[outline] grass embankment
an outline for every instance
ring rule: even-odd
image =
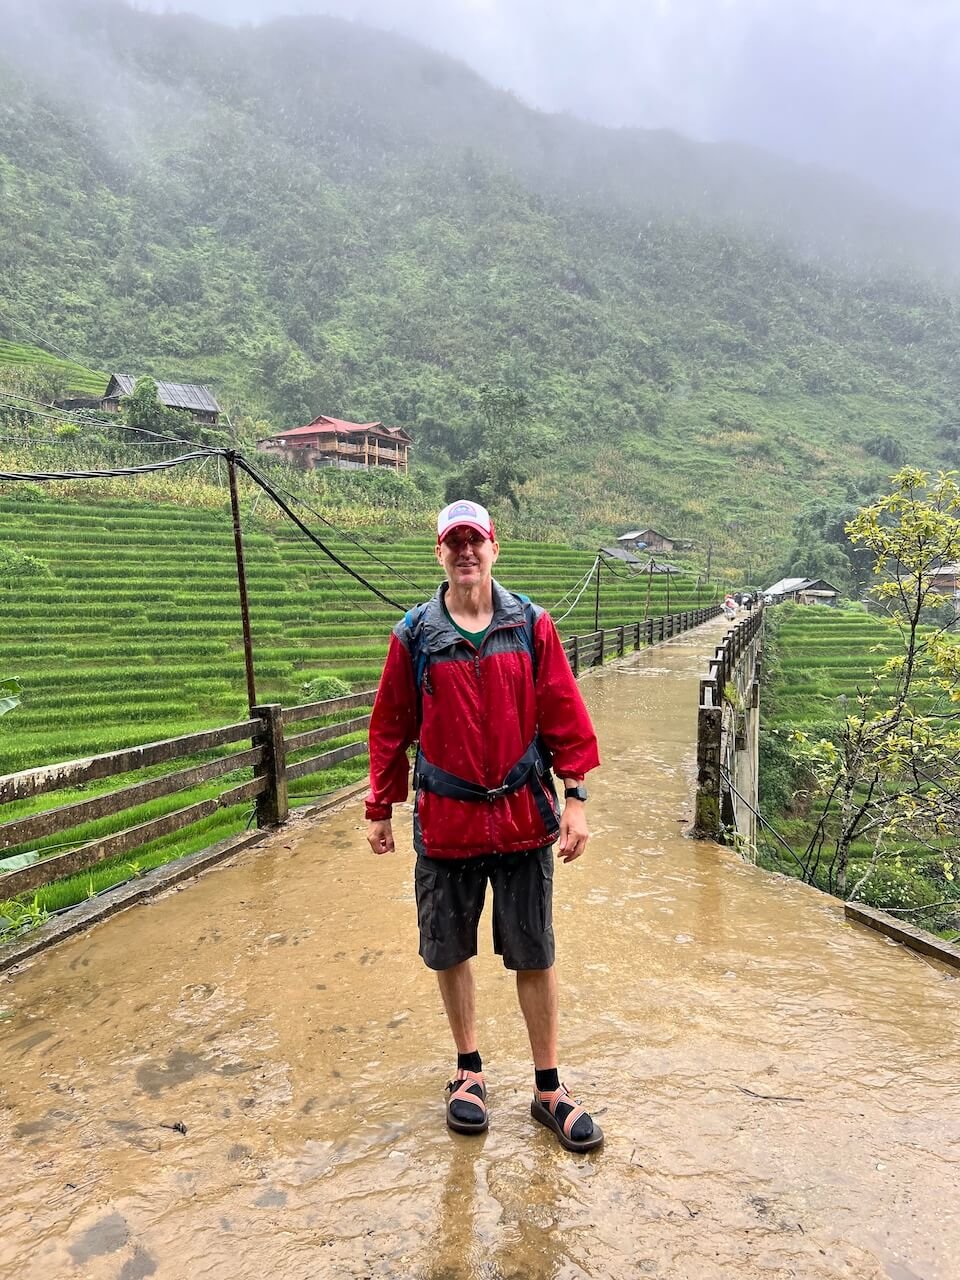
[[[22,682],[22,706],[0,721],[0,774],[238,721],[246,716],[243,656],[230,512],[104,500],[68,501],[31,490],[0,498],[0,548],[14,548],[39,560],[46,572],[0,586],[0,671]],[[357,690],[375,685],[398,613],[326,559],[288,524],[249,521],[244,533],[258,698],[291,705],[304,700],[303,684],[320,676],[335,677]],[[244,827],[252,818],[249,805],[219,813],[188,830],[40,893],[39,905],[52,910],[172,857],[200,848]],[[346,537],[324,530],[325,541],[389,596],[408,607],[432,593],[439,577],[429,536],[404,537],[369,544],[385,565],[369,557]],[[504,549],[497,572],[503,583],[551,607],[588,571],[593,553],[559,546],[513,542]],[[609,626],[643,616],[648,603],[652,615],[708,602],[695,576],[631,576],[620,566],[603,574],[600,623]],[[99,820],[71,833],[71,846],[182,807],[250,776],[241,772],[212,786],[155,801],[133,812]],[[292,802],[363,776],[364,757],[291,784]],[[117,787],[117,779],[6,808],[7,820]],[[594,594],[592,584],[561,628],[566,635],[593,630]],[[328,750],[363,737],[361,732],[323,744]],[[29,845],[50,853],[63,835]],[[123,784],[150,776],[150,770],[123,776]]]
[[[798,854],[805,850],[815,827],[816,800],[810,794],[811,779],[799,761],[790,736],[797,730],[813,738],[832,738],[845,715],[858,712],[857,694],[872,687],[872,673],[902,649],[897,632],[881,619],[856,606],[836,610],[783,605],[767,614],[760,744],[760,799],[762,811]],[[916,908],[956,897],[956,906],[908,915],[907,919],[951,936],[960,926],[960,895],[945,876],[942,861],[920,845],[905,845],[896,857],[883,862],[859,893],[860,900],[882,909]],[[799,871],[786,852],[770,842],[760,854],[767,865],[790,875]],[[871,849],[865,842],[854,843],[847,882],[854,885],[867,867]],[[826,866],[813,877],[819,887],[829,889]]]

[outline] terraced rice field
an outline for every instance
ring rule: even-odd
[[[897,640],[882,620],[861,610],[805,607],[794,610],[783,622],[778,638],[779,674],[768,696],[763,718],[766,726],[787,724],[800,726],[841,719],[846,709],[843,699],[855,699],[858,691],[870,684],[870,674],[898,650]]]
[[[22,686],[22,706],[0,720],[0,774],[217,726],[246,718],[246,687],[230,513],[122,502],[60,502],[33,495],[31,500],[0,496],[0,547],[13,547],[44,562],[51,576],[0,586],[0,675],[17,677]],[[258,698],[290,705],[304,701],[303,683],[321,675],[337,676],[355,689],[371,688],[378,679],[391,627],[400,615],[324,557],[291,525],[258,523],[244,531]],[[370,558],[346,537],[324,533],[324,540],[389,596],[408,608],[434,592],[439,578],[430,536],[369,544],[386,565]],[[505,547],[497,570],[500,581],[550,607],[568,593],[590,568],[593,554],[560,546],[518,543]],[[603,576],[600,621],[605,627],[643,617],[648,600],[652,616],[709,602],[694,577],[635,576],[619,567]],[[249,803],[137,852],[138,870],[213,842],[250,821]],[[173,796],[73,832],[72,845],[148,819],[211,794],[210,787]],[[130,875],[130,858],[40,894],[41,905],[58,906]],[[362,776],[367,764],[363,757],[291,785],[292,802]],[[593,585],[560,626],[565,635],[594,629]],[[82,797],[63,792],[4,810],[6,820]],[[329,749],[362,738],[362,732],[329,742]],[[121,783],[88,784],[83,797]],[[149,770],[122,778],[123,785],[149,776]],[[31,847],[52,851],[56,836]],[[572,595],[555,611],[558,617],[568,608]]]
[[[815,814],[807,813],[803,790],[789,811],[777,811],[769,795],[779,790],[773,774],[783,775],[783,752],[792,753],[788,737],[795,728],[814,738],[828,737],[845,714],[857,712],[856,695],[871,686],[871,673],[902,648],[896,634],[881,619],[856,608],[838,609],[782,606],[785,611],[773,647],[775,658],[761,705],[761,808],[796,852],[805,850],[814,830]],[[910,915],[912,922],[953,937],[960,911],[950,904],[956,897],[955,882],[945,877],[941,859],[925,846],[904,843],[896,859],[884,862],[861,892],[863,902],[885,909],[912,910],[937,902],[947,905]],[[852,886],[867,866],[873,848],[866,842],[853,843],[848,880]],[[798,868],[771,842],[762,856],[775,868],[794,875]],[[831,847],[828,839],[816,881],[822,888],[831,889],[826,869]]]
[[[51,370],[62,372],[66,381],[67,391],[86,395],[97,396],[102,395],[106,388],[108,381],[107,375],[95,372],[66,359],[60,359],[39,348],[23,345],[0,339],[0,367],[6,364],[14,364],[24,366],[42,366]]]

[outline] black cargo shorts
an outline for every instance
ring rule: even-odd
[[[504,966],[511,970],[538,970],[551,968],[555,960],[555,948],[552,914],[554,856],[552,844],[539,849],[459,859],[434,859],[419,853],[415,869],[415,886],[420,936],[419,953],[429,969],[445,970],[477,954],[478,925],[484,903],[487,881],[493,889],[493,944],[495,953],[502,956]]]

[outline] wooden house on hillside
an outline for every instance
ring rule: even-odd
[[[654,551],[670,553],[676,549],[677,540],[663,534],[652,528],[641,530],[631,531],[619,536],[617,540],[618,544],[627,549],[639,550],[648,549]]]
[[[938,594],[955,597],[960,596],[960,562],[945,563],[929,572],[929,584],[932,591]]]
[[[183,384],[156,380],[158,400],[166,407],[187,412],[197,421],[209,425],[216,425],[221,411],[219,404],[207,387],[199,384]],[[112,374],[100,405],[103,410],[120,412],[122,398],[132,395],[137,380],[137,376],[125,374]]]
[[[790,601],[802,604],[813,604],[837,606],[841,591],[825,580],[802,577],[789,577],[780,580],[767,589],[763,594],[773,603],[780,603]]]
[[[403,472],[407,472],[412,438],[400,427],[385,427],[381,422],[356,424],[321,414],[310,423],[257,441],[257,450],[278,455],[293,464],[306,469],[327,466],[355,469],[359,468],[388,467]]]

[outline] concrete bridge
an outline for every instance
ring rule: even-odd
[[[595,1156],[572,1157],[528,1117],[532,1072],[511,983],[487,949],[480,957],[481,1047],[490,1084],[491,1129],[483,1139],[455,1137],[443,1125],[442,1092],[453,1058],[433,979],[417,958],[409,840],[393,858],[375,860],[365,845],[361,806],[303,823],[190,885],[68,941],[0,981],[0,1276],[96,1280],[225,1280],[399,1277],[432,1280],[617,1280],[645,1276],[682,1279],[955,1280],[960,1276],[960,1006],[952,973],[844,919],[841,905],[798,883],[768,875],[719,845],[691,840],[699,677],[725,628],[716,622],[587,674],[582,686],[600,732],[604,765],[592,788],[593,843],[579,863],[557,866],[556,917],[563,994],[562,1075],[601,1118],[608,1142]]]

